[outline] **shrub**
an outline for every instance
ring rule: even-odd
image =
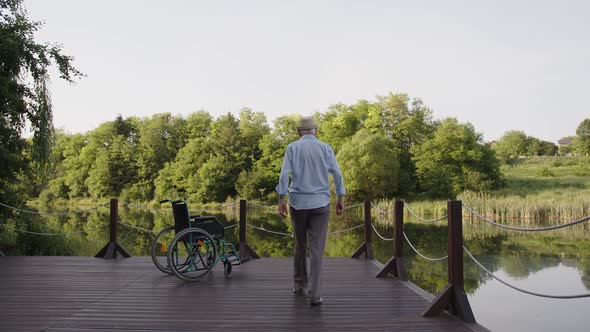
[[[542,177],[554,177],[554,174],[549,167],[543,167],[539,172],[539,174],[538,175]]]

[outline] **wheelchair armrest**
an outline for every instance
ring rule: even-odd
[[[192,215],[191,218],[192,219],[197,222],[202,221],[217,220],[217,217],[215,216],[195,216],[195,218],[192,218]]]
[[[191,219],[195,219],[201,216],[199,215],[190,215],[189,218]]]

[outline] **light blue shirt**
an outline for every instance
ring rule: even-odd
[[[276,190],[280,196],[289,196],[289,205],[295,209],[313,209],[328,206],[330,203],[330,188],[328,174],[332,174],[334,181],[336,194],[341,197],[346,193],[340,169],[331,146],[318,140],[314,135],[303,135],[300,139],[288,145],[284,157],[278,184]],[[293,178],[289,188],[289,174]]]

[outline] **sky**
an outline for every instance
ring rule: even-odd
[[[55,126],[71,133],[93,130],[102,122],[114,120],[117,115],[145,117],[164,112],[185,116],[195,111],[206,110],[215,117],[231,112],[236,115],[243,106],[265,114],[270,124],[278,116],[289,114],[311,115],[316,111],[325,112],[330,105],[338,103],[352,104],[362,99],[375,101],[377,94],[406,93],[412,98],[419,98],[432,109],[435,120],[453,116],[461,122],[470,122],[486,141],[496,140],[509,130],[522,130],[528,135],[556,143],[559,138],[575,134],[577,126],[590,115],[590,1],[501,0],[487,1],[400,1],[394,0],[336,1],[246,1],[50,0],[24,0],[25,7],[32,19],[46,22],[36,36],[38,41],[57,42],[63,45],[64,53],[75,57],[75,66],[87,75],[74,85],[61,81],[54,70],[51,86]]]

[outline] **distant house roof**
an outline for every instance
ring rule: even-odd
[[[559,140],[558,139],[558,144],[563,146],[570,145],[573,141],[572,139],[568,138],[563,138]]]

